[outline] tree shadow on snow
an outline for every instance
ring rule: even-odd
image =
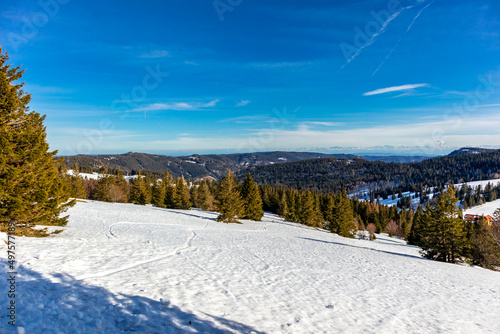
[[[184,311],[164,300],[159,301],[144,297],[113,293],[102,287],[94,286],[75,279],[71,276],[57,273],[49,277],[24,267],[20,266],[17,272],[16,315],[16,326],[24,328],[26,333],[104,333],[108,334],[125,332],[148,333],[263,333],[251,327],[238,322],[206,314],[208,319],[203,319],[194,314]],[[0,333],[17,333],[17,328],[8,325],[8,319],[5,312],[0,312]],[[0,299],[1,305],[8,305],[7,294],[1,294]],[[2,270],[0,277],[2,281],[6,280],[6,273]]]
[[[216,217],[208,217],[196,214],[196,211],[191,211],[194,213],[187,213],[190,211],[188,210],[177,210],[161,208],[156,208],[155,206],[154,210],[158,210],[170,212],[177,214],[181,214],[184,215],[201,219],[206,220],[214,221],[216,222],[217,221]],[[188,212],[184,212],[187,211],[189,211]],[[203,212],[207,213],[204,211],[203,211]]]
[[[322,240],[304,237],[299,237],[297,238],[313,241],[329,244],[332,244],[344,246],[361,249],[364,249],[383,253],[388,254],[400,256],[413,258],[421,260],[429,261],[429,260],[422,257],[413,255],[405,254],[394,252],[386,251],[374,248],[357,246],[339,242],[329,241]]]

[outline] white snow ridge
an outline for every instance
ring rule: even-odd
[[[69,210],[70,220],[62,233],[46,238],[18,238],[17,253],[19,262],[16,303],[18,328],[14,331],[8,326],[6,314],[7,294],[4,288],[0,296],[0,333],[83,333],[411,333],[500,333],[500,273],[479,268],[443,263],[422,259],[415,248],[398,239],[379,234],[376,241],[346,239],[327,232],[288,222],[267,213],[261,222],[244,221],[240,224],[225,224],[214,221],[218,214],[194,210],[188,211],[160,209],[155,207],[85,201]],[[3,241],[0,249],[2,268],[6,266],[6,250]],[[0,270],[0,280],[6,282],[6,270]]]

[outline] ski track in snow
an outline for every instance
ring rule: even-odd
[[[374,241],[341,238],[326,231],[288,222],[274,215],[266,214],[261,222],[244,221],[240,224],[225,224],[216,222],[217,214],[198,210],[171,210],[127,204],[115,204],[87,201],[69,209],[70,219],[63,233],[46,238],[18,238],[17,258],[20,264],[18,280],[18,324],[28,333],[75,333],[410,333],[500,333],[500,324],[497,319],[500,308],[500,273],[473,267],[440,263],[420,258],[416,247],[406,245],[402,240],[381,235]],[[0,316],[0,333],[9,333],[4,311]],[[6,253],[4,243],[0,247],[0,259],[5,265]],[[7,294],[0,294],[0,305],[7,305]],[[0,280],[6,280],[6,270],[0,272]]]

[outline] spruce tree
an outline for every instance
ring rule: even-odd
[[[288,204],[287,200],[286,191],[284,190],[283,189],[280,199],[278,211],[278,215],[285,218],[286,217],[288,216],[289,212]]]
[[[434,259],[440,261],[455,263],[459,261],[463,254],[467,246],[466,232],[461,210],[457,205],[458,200],[455,195],[455,190],[452,185],[445,190],[439,196],[435,205],[427,210],[424,216],[425,223],[424,224],[428,226],[426,235],[423,235],[426,239],[423,245],[422,253],[427,258]]]
[[[140,172],[137,177],[132,180],[131,185],[129,199],[130,203],[144,205],[148,203],[148,191],[146,183]]]
[[[187,190],[186,183],[183,176],[181,178],[177,179],[173,197],[173,208],[186,210],[190,209],[192,204],[189,199],[188,188]]]
[[[164,206],[167,208],[174,208],[174,187],[172,184],[173,180],[171,176],[168,171],[167,169],[164,174],[164,176],[162,180],[162,184],[164,188],[164,195],[165,193],[164,200]]]
[[[332,221],[330,227],[331,232],[336,233],[341,236],[346,237],[353,238],[354,234],[351,232],[356,229],[354,222],[353,210],[350,199],[347,196],[345,190],[344,190],[335,198],[334,203],[332,217]]]
[[[218,204],[219,210],[221,214],[217,219],[217,221],[228,223],[239,223],[238,219],[244,214],[243,202],[239,191],[238,186],[235,181],[234,176],[229,169],[227,175],[221,180],[219,188],[218,199]]]
[[[34,225],[53,225],[62,226],[66,225],[68,217],[59,216],[76,202],[69,200],[70,196],[62,176],[62,159],[54,160],[57,151],[50,152],[46,137],[46,130],[44,124],[45,117],[29,109],[30,95],[23,91],[24,83],[17,83],[22,77],[24,70],[7,64],[8,56],[0,47],[0,231],[8,232],[8,223],[16,225],[16,235],[45,235],[46,232],[33,229]]]
[[[195,208],[199,208],[198,197],[198,193],[199,185],[197,185],[193,183],[189,190],[189,199],[191,202],[193,207]]]
[[[470,241],[467,251],[467,256],[472,259],[472,264],[481,266],[490,269],[496,269],[500,268],[500,233],[499,226],[492,224],[483,217],[482,217],[472,222],[467,222],[468,228],[468,238]]]
[[[152,193],[152,198],[151,202],[153,206],[160,207],[165,207],[165,188],[161,181],[157,181],[153,184]]]
[[[316,209],[315,196],[308,190],[303,192],[300,196],[300,207],[299,211],[298,222],[302,224],[317,227],[319,222],[318,214]]]
[[[244,205],[244,214],[243,218],[257,221],[261,221],[264,214],[262,201],[261,199],[259,187],[257,185],[253,180],[250,173],[248,173],[245,179],[241,189],[241,193]]]
[[[203,210],[208,211],[213,210],[214,206],[214,198],[206,181],[201,182],[201,183],[197,192],[197,202],[199,207]]]

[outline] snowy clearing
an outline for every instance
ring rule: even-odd
[[[417,249],[398,239],[380,235],[376,241],[346,239],[327,232],[287,222],[267,213],[262,222],[245,221],[241,224],[224,224],[215,222],[217,214],[195,210],[188,211],[170,210],[126,204],[115,204],[87,201],[70,209],[71,219],[63,233],[42,239],[18,238],[17,260],[21,263],[18,271],[17,322],[28,333],[119,333],[126,332],[155,333],[500,333],[500,323],[497,318],[500,307],[500,273],[477,268],[436,262],[420,258]],[[0,313],[0,333],[8,330],[6,311]],[[6,263],[6,250],[3,241],[0,249],[2,268]],[[0,299],[2,310],[7,304],[7,294],[2,292]],[[0,279],[5,282],[7,271],[1,270]]]
[[[483,216],[489,215],[493,217],[495,211],[500,208],[500,200],[494,200],[496,201],[489,202],[485,204],[478,206],[473,207],[464,211],[464,215],[467,214],[478,215],[480,216],[485,215]]]

